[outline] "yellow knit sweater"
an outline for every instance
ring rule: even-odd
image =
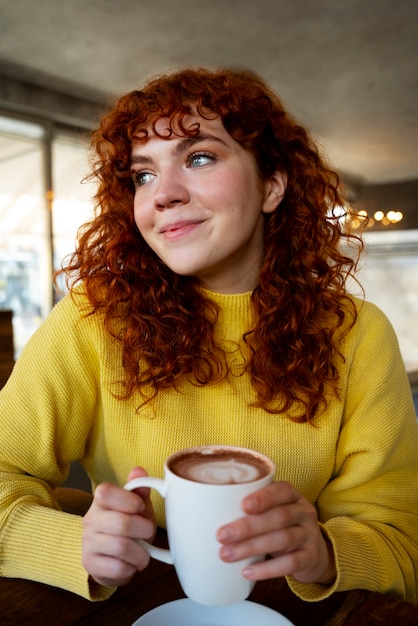
[[[317,507],[321,524],[334,546],[338,575],[333,587],[288,581],[295,593],[307,600],[322,599],[336,590],[363,588],[392,593],[417,603],[418,541],[418,431],[410,390],[394,332],[383,314],[373,304],[359,304],[359,318],[344,344],[345,365],[341,368],[341,401],[334,399],[315,427],[249,407],[255,395],[246,375],[241,375],[240,351],[230,350],[229,362],[234,376],[228,381],[197,388],[186,382],[179,391],[165,390],[153,401],[137,411],[138,398],[125,401],[116,400],[114,383],[122,378],[120,345],[104,333],[100,315],[82,317],[82,300],[76,305],[68,295],[55,309],[27,345],[0,397],[0,575],[25,578],[59,586],[91,599],[106,598],[113,590],[89,585],[88,576],[81,563],[82,518],[59,511],[52,490],[65,480],[70,461],[81,460],[95,485],[105,480],[123,485],[132,466],[143,465],[150,475],[161,476],[165,458],[175,450],[194,445],[223,443],[254,448],[270,456],[277,465],[277,478],[288,480]],[[219,339],[237,341],[252,322],[250,294],[212,296],[223,309],[217,330]],[[158,522],[164,525],[163,506],[156,496],[155,504]]]

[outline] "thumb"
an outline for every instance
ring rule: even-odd
[[[128,482],[133,479],[139,477],[148,476],[148,475],[145,469],[139,466],[133,468],[130,472],[128,476]]]
[[[128,476],[128,482],[136,478],[147,476],[149,475],[144,468],[138,466],[133,468],[130,472]],[[150,494],[150,488],[146,487],[142,487],[132,490],[132,491],[140,496],[144,499],[148,499]]]

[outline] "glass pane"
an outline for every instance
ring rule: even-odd
[[[52,146],[52,163],[54,196],[53,205],[53,225],[54,269],[61,268],[62,260],[74,251],[78,228],[93,216],[93,209],[92,198],[95,192],[95,184],[83,180],[88,172],[87,155],[87,142],[81,136],[61,134],[55,137]],[[59,287],[65,292],[65,280],[60,276]]]
[[[40,125],[23,122],[0,116],[0,308],[13,309],[13,317],[15,352],[19,354],[24,344],[50,310],[52,296],[47,207],[45,202],[43,159],[43,129]]]
[[[407,371],[418,371],[418,326],[416,322],[418,318],[418,231],[414,230],[404,231],[393,230],[386,233],[367,233],[364,238],[366,243],[366,253],[363,263],[363,267],[359,277],[364,287],[367,299],[373,302],[383,310],[392,323],[396,332]]]

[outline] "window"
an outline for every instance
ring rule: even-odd
[[[410,372],[418,370],[418,327],[416,323],[418,316],[418,230],[409,230],[368,233],[364,237],[366,246],[365,255],[362,261],[359,279],[365,290],[366,299],[375,303],[387,316],[391,322],[397,334],[401,351],[406,368]]]
[[[13,309],[14,336],[15,348],[17,353],[51,308],[52,296],[50,285],[50,260],[49,239],[43,161],[43,151],[44,129],[38,125],[2,117],[0,123],[0,218],[1,222],[0,237],[0,307]]]
[[[53,261],[54,270],[61,268],[62,260],[73,252],[77,234],[78,228],[93,216],[92,198],[96,189],[93,183],[84,179],[88,171],[87,154],[87,145],[83,138],[69,134],[60,133],[55,136],[52,143],[52,170],[53,174],[52,185],[54,192],[54,198],[52,204]],[[64,289],[64,280],[58,284]]]
[[[13,309],[13,321],[16,357],[30,336],[50,311],[54,301],[53,270],[61,265],[62,258],[74,251],[77,228],[92,215],[91,198],[93,194],[93,184],[80,184],[87,171],[85,140],[79,135],[54,131],[51,126],[0,115],[0,308]]]

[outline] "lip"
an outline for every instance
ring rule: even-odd
[[[202,220],[198,220],[184,220],[175,222],[171,224],[167,224],[160,228],[160,233],[167,239],[174,239],[188,234],[197,228],[202,222]]]

